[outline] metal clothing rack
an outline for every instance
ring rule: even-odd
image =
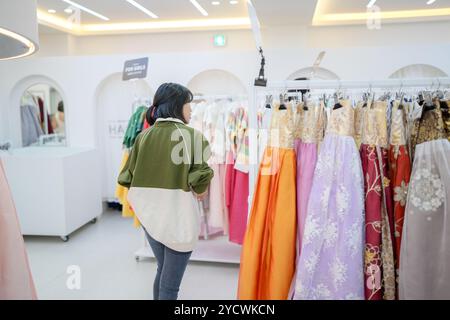
[[[193,101],[204,100],[225,100],[229,99],[233,100],[248,99],[248,95],[244,94],[240,95],[195,95],[193,99]]]
[[[398,90],[418,88],[432,90],[450,88],[450,78],[441,78],[394,79],[376,80],[292,80],[268,83],[268,87],[253,87],[253,93],[250,97],[249,106],[249,125],[250,129],[249,138],[249,147],[250,171],[249,179],[250,183],[249,190],[249,211],[251,206],[251,200],[253,196],[255,184],[257,179],[259,162],[258,159],[258,124],[257,120],[258,104],[258,98],[267,94],[282,93],[292,90],[342,90],[357,89],[373,91],[385,89],[393,89]]]

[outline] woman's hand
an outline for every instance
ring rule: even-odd
[[[208,195],[208,191],[203,192],[205,193],[200,194],[194,193],[197,199],[198,200],[200,201],[205,200],[206,196]]]

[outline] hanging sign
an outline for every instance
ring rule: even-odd
[[[146,57],[147,58],[143,58],[126,61],[124,66],[123,75],[123,81],[126,81],[134,79],[142,79],[147,77],[148,61],[150,60]]]

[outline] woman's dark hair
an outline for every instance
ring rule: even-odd
[[[60,101],[58,104],[57,109],[58,111],[64,113],[64,105],[63,101]]]
[[[152,126],[158,118],[176,118],[186,123],[186,121],[183,116],[183,107],[186,103],[190,103],[193,99],[193,95],[191,91],[185,87],[181,85],[173,83],[163,83],[157,90],[154,97],[153,104],[147,112],[146,116],[147,122]]]

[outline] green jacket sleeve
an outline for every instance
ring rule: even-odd
[[[131,153],[128,159],[119,175],[118,180],[118,184],[129,189],[131,186],[133,179],[134,170],[136,165],[138,155],[139,151],[139,143],[141,135],[139,135],[136,139],[135,143],[132,149],[131,148]]]
[[[204,193],[207,189],[214,175],[214,171],[211,169],[207,163],[211,155],[210,147],[208,142],[201,133],[194,132],[194,153],[197,152],[197,154],[194,154],[194,159],[193,164],[190,169],[188,177],[188,182],[190,186],[191,186],[195,193],[199,194]],[[198,154],[200,148],[195,148],[196,142],[200,143],[198,139],[200,139],[201,143],[201,150],[202,154]]]

